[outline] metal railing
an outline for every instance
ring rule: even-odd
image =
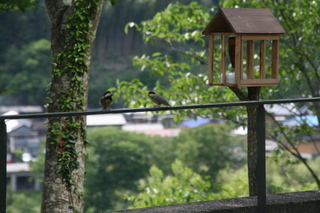
[[[139,112],[178,110],[190,109],[211,108],[229,107],[253,105],[257,105],[257,121],[258,125],[257,132],[257,183],[258,192],[257,199],[257,212],[262,213],[267,212],[266,197],[266,178],[265,145],[265,112],[264,105],[277,104],[292,103],[315,102],[320,102],[320,98],[301,98],[297,99],[288,99],[260,101],[246,101],[226,103],[220,103],[200,104],[180,106],[164,107],[133,108],[113,109],[109,111],[104,111],[100,110],[94,111],[72,112],[43,113],[31,114],[8,115],[0,116],[0,213],[6,213],[6,172],[7,174],[6,166],[7,144],[7,133],[5,119],[24,119],[47,118],[55,117],[76,116],[106,114],[132,113]]]

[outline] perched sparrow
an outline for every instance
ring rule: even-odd
[[[151,100],[156,104],[157,104],[157,108],[158,107],[162,104],[166,106],[167,106],[171,107],[169,103],[161,96],[152,91],[149,91],[148,95]]]
[[[109,91],[108,91],[106,92],[105,92],[103,96],[100,99],[100,104],[103,108],[105,110],[109,109],[109,106],[112,102],[112,97],[113,93]]]

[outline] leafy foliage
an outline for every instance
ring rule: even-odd
[[[117,201],[122,199],[121,192],[128,190],[136,191],[136,181],[145,177],[152,164],[151,146],[151,142],[149,138],[141,134],[137,134],[128,132],[124,132],[116,128],[112,128],[107,128],[92,129],[88,131],[88,136],[92,143],[91,147],[88,151],[89,158],[86,165],[87,177],[85,196],[86,208],[93,212],[102,211],[115,208]]]
[[[1,12],[16,11],[24,11],[33,8],[39,7],[40,5],[35,2],[35,0],[12,0],[8,1],[5,1],[0,3],[0,14]]]
[[[206,22],[204,21],[209,21],[210,17],[209,13],[203,13],[204,7],[194,1],[189,4],[185,5],[178,2],[177,3],[169,4],[165,11],[156,13],[152,20],[145,21],[141,22],[140,26],[134,23],[130,23],[125,27],[125,32],[128,32],[128,27],[131,27],[135,26],[144,36],[145,42],[150,42],[154,43],[156,39],[164,40],[167,44],[172,44],[172,42],[180,42],[185,43],[188,41],[200,42],[204,47],[205,43],[200,31]],[[185,17],[191,17],[187,19]]]
[[[264,96],[269,97],[275,96],[282,97],[290,97],[298,95],[301,97],[315,97],[319,96],[319,91],[317,87],[319,80],[319,65],[320,65],[318,48],[320,44],[320,39],[314,37],[314,34],[320,33],[317,20],[319,19],[320,13],[319,3],[315,1],[309,2],[304,2],[293,0],[288,1],[290,2],[269,0],[263,1],[241,1],[227,0],[222,3],[223,7],[232,7],[269,8],[275,15],[286,32],[281,38],[280,57],[280,64],[279,75],[281,76],[279,85],[274,88],[266,88]]]
[[[246,172],[241,172],[237,171],[234,175],[230,175],[230,171],[224,170],[220,177],[222,182],[216,181],[208,181],[209,177],[204,177],[196,173],[189,168],[184,166],[186,165],[177,159],[176,161],[171,164],[173,176],[164,176],[163,172],[158,168],[154,166],[150,169],[150,174],[147,179],[140,182],[139,187],[144,191],[135,196],[128,196],[128,199],[134,201],[133,205],[129,208],[140,208],[156,206],[169,205],[182,203],[197,202],[210,200],[225,199],[243,196],[247,196],[247,188],[248,188],[246,176]]]
[[[139,134],[122,131],[116,128],[102,128],[92,129],[88,131],[88,137],[92,143],[88,154],[89,158],[87,162],[87,179],[85,197],[87,203],[86,208],[89,212],[104,211],[107,209],[126,208],[128,203],[119,204],[119,200],[125,192],[133,196],[142,189],[137,187],[138,182],[145,179],[152,165],[162,170],[163,176],[172,175],[177,175],[172,169],[170,165],[177,159],[189,168],[200,173],[196,175],[204,177],[210,176],[214,179],[222,168],[227,165],[231,168],[237,168],[244,164],[243,160],[234,159],[230,156],[235,155],[239,156],[239,153],[234,153],[232,147],[241,146],[241,141],[236,139],[234,136],[229,136],[227,132],[232,127],[228,125],[214,124],[216,125],[208,125],[192,130],[186,130],[177,137],[150,137]],[[204,178],[205,181],[211,184],[212,179]]]
[[[280,153],[273,153],[276,157],[267,158],[267,189],[268,193],[277,193],[290,192],[312,190],[318,190],[317,183],[313,181],[313,177],[305,166],[295,158],[291,156],[288,152],[280,151]],[[317,159],[308,161],[310,166],[311,166],[315,173],[319,174],[319,168],[318,166],[320,158],[318,157]]]
[[[159,39],[167,45],[170,49],[164,53],[156,52],[150,55],[145,54],[140,57],[134,57],[133,62],[134,65],[140,67],[142,72],[150,72],[160,77],[166,77],[165,81],[157,81],[152,87],[149,83],[148,87],[142,84],[133,90],[129,85],[138,80],[135,79],[131,82],[120,82],[117,87],[119,94],[124,95],[124,103],[135,107],[143,105],[147,90],[155,90],[166,97],[170,97],[177,105],[207,103],[237,100],[231,90],[220,87],[209,87],[207,84],[208,80],[206,75],[202,74],[207,72],[206,61],[206,50],[204,50],[205,40],[201,33],[207,23],[209,22],[212,15],[213,8],[208,9],[195,2],[186,5],[179,3],[172,3],[163,11],[158,13],[150,20],[144,21],[139,24],[135,23],[129,23],[124,30],[128,31],[129,27],[135,27],[143,36],[145,42],[156,43]],[[186,116],[194,116],[201,115],[205,117],[222,117],[234,119],[240,114],[230,110],[226,110],[205,109],[201,110],[188,110],[180,111],[174,115],[177,121]],[[244,108],[240,109],[243,113]]]
[[[178,158],[194,171],[204,176],[209,175],[214,179],[220,170],[229,166],[235,168],[244,165],[245,161],[243,158],[243,154],[245,150],[244,145],[245,138],[231,136],[230,133],[234,127],[234,125],[222,124],[208,124],[190,130],[184,131],[177,137],[174,149],[176,154],[176,158]],[[235,152],[235,150],[240,150],[239,152]]]
[[[313,36],[319,32],[319,24],[316,20],[320,19],[320,10],[319,3],[315,1],[309,2],[303,2],[292,0],[288,2],[284,1],[274,1],[270,0],[262,1],[240,1],[228,0],[223,2],[223,7],[233,7],[270,8],[280,22],[282,26],[286,31],[281,40],[282,44],[280,51],[280,67],[279,72],[280,78],[280,82],[278,86],[274,88],[263,88],[262,95],[266,98],[309,97],[319,97],[320,91],[318,86],[320,81],[320,68],[319,51],[320,39]],[[314,136],[319,131],[320,117],[319,102],[315,102],[304,105],[295,104],[295,112],[291,111],[292,116],[301,116],[302,123],[292,128],[286,127],[276,120],[274,116],[269,114],[275,125],[270,128],[269,132],[269,137],[278,142],[281,146],[304,164],[320,188],[320,180],[317,175],[298,151],[296,146],[299,143],[307,142],[302,138]],[[314,126],[306,123],[306,120],[302,117],[307,113],[317,115],[318,125]],[[314,143],[314,139],[308,142]],[[303,106],[304,110],[300,110]]]
[[[202,65],[205,58],[196,53],[198,48],[201,49],[203,44],[202,39],[196,36],[201,34],[199,27],[204,28],[204,24],[209,24],[210,10],[202,7],[195,3],[184,5],[177,3],[172,3],[163,11],[155,15],[152,20],[144,21],[139,24],[129,23],[126,27],[135,27],[140,31],[146,42],[155,43],[156,40],[160,40],[171,47],[172,52],[168,53],[157,52],[150,56],[135,57],[133,63],[138,66],[144,71],[152,72],[160,76],[167,76],[168,82],[157,82],[153,88],[181,105],[185,104],[218,102],[235,100],[234,94],[227,88],[206,86],[207,77],[194,71],[194,64]],[[318,5],[314,0],[311,4],[292,0],[289,7],[285,1],[240,1],[228,0],[220,3],[225,7],[231,7],[270,8],[276,15],[287,32],[283,37],[283,47],[280,51],[281,62],[279,71],[280,77],[279,87],[261,87],[261,96],[265,99],[291,97],[319,97],[319,76],[320,66],[318,46],[320,40],[314,38],[314,28],[319,28],[316,19],[320,13]],[[310,136],[312,132],[320,127],[313,128],[303,124],[297,128],[282,130],[281,125],[274,119],[277,128],[271,128],[270,135],[277,135],[276,140],[307,167],[320,188],[320,180],[308,165],[307,161],[298,153],[294,142],[287,146],[288,141],[300,140],[305,136]],[[198,110],[188,110],[180,111],[175,114],[175,119],[179,120],[186,116],[203,116],[213,118],[217,117],[232,120],[241,125],[246,125],[245,113],[241,107],[241,110],[228,110],[218,111],[214,109]],[[135,106],[141,102],[146,89],[145,84],[141,86],[129,95],[138,97],[134,101],[126,102]],[[320,111],[319,103],[315,102],[304,106],[316,115],[320,122]],[[118,90],[122,93],[128,92],[127,84],[120,84]],[[308,23],[307,29],[300,27],[309,19],[311,14],[314,19]],[[176,21],[172,14],[180,10],[180,19]],[[281,133],[286,140],[279,140]],[[295,108],[302,107],[298,103]],[[192,26],[193,21],[198,24]],[[240,91],[245,95],[244,89]],[[194,12],[190,12],[191,7]]]
[[[245,166],[235,170],[227,168],[220,171],[218,176],[214,181],[210,181],[206,178],[197,174],[180,161],[176,160],[172,165],[173,175],[165,176],[161,170],[155,166],[150,169],[150,173],[148,177],[140,182],[138,187],[144,190],[136,196],[129,196],[126,198],[134,202],[130,208],[140,208],[165,205],[211,200],[224,199],[248,196],[247,188],[248,190],[247,170]],[[311,176],[305,177],[306,168],[301,164],[287,164],[282,161],[275,164],[273,158],[267,158],[267,187],[268,193],[279,193],[312,190],[317,190],[317,186],[312,180]],[[318,165],[319,158],[311,163],[316,170],[320,169],[315,165]],[[290,157],[287,153],[286,157]]]
[[[234,198],[235,197],[248,196],[247,168],[244,164],[244,151],[235,152],[234,150],[241,150],[241,139],[227,134],[233,126],[214,124],[190,130],[186,128],[178,137],[151,137],[135,133],[126,132],[114,127],[88,129],[88,137],[92,143],[87,152],[85,195],[85,212],[91,212],[124,209],[131,205],[135,207],[143,207],[145,200],[149,206],[170,204],[165,198],[170,196],[170,201],[178,203],[201,200]],[[312,178],[307,172],[305,167],[286,152],[279,150],[267,159],[267,187],[268,193],[276,193],[316,189],[316,184],[311,182]],[[43,168],[43,152],[38,153],[42,162],[34,162],[32,168],[40,174]],[[312,168],[318,173],[319,159],[309,161]],[[188,178],[195,180],[191,184]]]
[[[131,31],[127,36],[122,29],[128,21],[139,21],[150,18],[156,12],[162,9],[169,3],[168,1],[132,0],[125,0],[113,7],[108,0],[104,5],[102,15],[100,19],[94,46],[92,50],[92,61],[90,70],[89,85],[89,95],[88,108],[99,108],[97,102],[107,87],[116,87],[116,79],[125,80],[130,80],[142,74],[138,69],[133,67],[131,61],[132,55],[146,52],[150,52],[159,46],[144,45],[142,40],[137,31]],[[1,24],[0,31],[5,33],[1,33],[0,45],[1,49],[0,56],[0,65],[1,73],[10,73],[12,70],[6,70],[8,66],[7,64],[16,63],[15,58],[20,58],[20,53],[24,47],[41,39],[50,40],[51,36],[50,22],[43,6],[43,1],[37,0],[34,2],[42,6],[27,10],[23,12],[15,11],[0,13]],[[46,86],[40,88],[36,91],[28,90],[23,90],[19,87],[12,87],[8,90],[3,90],[3,87],[7,87],[8,82],[0,82],[1,103],[5,104],[28,105],[43,105],[46,94],[45,88],[47,87],[50,81],[50,73],[51,65],[50,52],[47,53],[39,52],[39,56],[33,56],[29,58],[41,58],[42,65],[38,66],[27,72],[22,73],[23,78],[27,79],[35,73],[43,73],[42,80],[47,82]],[[10,58],[4,58],[12,49],[16,49],[15,55],[12,53]],[[38,81],[30,81],[31,87],[37,87]],[[123,107],[123,104],[115,102],[111,107]],[[15,96],[21,93],[25,94],[23,97]],[[5,2],[16,2],[11,0]],[[26,0],[20,2],[29,2]]]
[[[27,190],[20,192],[14,192],[9,188],[11,187],[7,187],[7,198],[6,203],[7,207],[6,212],[9,213],[29,213],[40,212],[40,207],[41,191]]]
[[[246,195],[243,190],[247,189],[246,180],[243,176],[236,177],[235,170],[207,169],[215,163],[211,158],[206,142],[212,134],[209,130],[203,136],[195,131],[188,133],[184,132],[180,138],[168,139],[150,138],[139,135],[137,140],[131,133],[122,138],[118,129],[102,129],[103,133],[92,130],[93,148],[87,169],[87,208],[94,212],[98,209],[115,208],[128,205],[116,202],[124,193],[124,187],[137,191],[138,179],[146,177],[148,168],[153,164],[151,176],[140,182],[141,191],[144,187],[156,186],[165,189],[163,193],[158,190],[151,190],[143,192],[137,197],[137,206],[142,206],[145,198],[149,204],[166,202],[165,196],[172,197],[175,191],[180,197],[172,198],[174,202],[188,200],[196,198],[203,199],[203,194],[193,191],[189,183],[185,183],[193,193],[184,193],[184,189],[179,188],[178,178],[193,177],[198,187],[206,192],[211,187],[224,198]],[[118,82],[117,87],[118,91],[117,96],[123,98],[125,103],[133,107],[147,106],[146,97],[148,89],[155,89],[165,96],[175,101],[177,105],[183,104],[204,103],[236,100],[234,94],[226,88],[206,86],[207,77],[202,73],[206,73],[204,45],[205,39],[199,34],[212,16],[212,9],[203,8],[196,3],[185,5],[178,3],[173,3],[164,11],[154,16],[155,20],[146,21],[139,24],[131,23],[126,26],[129,33],[129,27],[134,27],[143,33],[145,41],[170,47],[162,52],[157,51],[153,53],[134,58],[134,64],[139,67],[146,76],[153,76],[153,82],[145,81],[136,79],[128,82]],[[317,21],[320,13],[317,1],[310,2],[292,1],[240,1],[229,0],[223,2],[225,7],[264,7],[271,8],[287,32],[282,38],[280,72],[281,80],[278,87],[267,87],[262,89],[262,95],[264,99],[284,97],[301,97],[318,96],[319,64],[319,39],[316,35],[319,29]],[[305,168],[280,150],[276,153],[276,157],[268,163],[268,190],[273,193],[298,190],[316,189],[315,183],[309,183],[312,179],[306,173]],[[244,109],[236,110],[215,109],[182,111],[175,115],[177,120],[181,119],[186,116],[203,116],[225,118],[232,119],[242,124],[246,121],[238,114],[243,114]],[[211,185],[207,178],[193,172],[202,173],[206,171],[214,171],[217,182],[223,182],[227,184],[232,181],[238,183],[227,189],[223,184]],[[273,126],[269,129],[275,131],[270,133],[280,142],[287,142],[283,135],[291,130],[283,126]],[[309,128],[303,123],[301,128],[293,128],[288,136],[293,139],[299,139],[298,134],[311,134],[314,130]],[[180,159],[184,165],[180,164],[172,171],[170,165],[175,159]],[[311,104],[306,107],[317,113],[320,108],[315,104]],[[199,153],[203,151],[207,151],[204,158],[198,161]],[[319,162],[308,161],[315,170]],[[219,130],[213,135],[221,142],[225,142],[218,135]],[[202,144],[192,138],[194,135],[205,142]],[[210,149],[220,149],[212,143]],[[162,193],[160,198],[154,197],[156,193]],[[234,162],[235,159],[226,158],[226,161]],[[222,168],[227,165],[221,165],[219,161],[217,167]],[[119,179],[120,187],[114,185]],[[133,144],[126,139],[134,139]],[[106,184],[106,180],[111,180],[109,185]],[[279,132],[283,133],[279,140]],[[99,141],[109,141],[104,144]]]
[[[4,91],[7,93],[11,93],[15,98],[23,103],[36,104],[43,104],[44,99],[43,98],[46,94],[46,89],[49,83],[50,65],[50,42],[45,39],[40,39],[42,40],[35,41],[20,48],[13,45],[7,52],[5,58],[6,62],[4,66],[0,68],[2,75],[0,82],[0,90]],[[17,101],[12,100],[13,104]]]
[[[169,176],[165,177],[162,171],[158,168],[154,166],[150,169],[150,176],[145,181],[140,181],[139,188],[144,191],[136,197],[130,197],[129,199],[134,199],[134,205],[130,208],[140,208],[153,206],[170,205],[174,204],[201,201],[207,200],[214,199],[214,195],[210,191],[210,182],[204,179],[198,174],[194,173],[191,169],[185,167],[181,161],[177,160],[172,165],[172,170],[173,176]]]

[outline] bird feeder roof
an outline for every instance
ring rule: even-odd
[[[206,27],[202,33],[204,35],[208,35],[211,33],[224,33],[247,34],[284,34],[285,32],[277,20],[269,9],[265,9],[237,8],[221,8]]]

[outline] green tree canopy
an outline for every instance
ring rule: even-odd
[[[152,164],[152,142],[149,137],[144,135],[122,131],[119,129],[112,127],[108,127],[106,128],[102,128],[92,129],[88,131],[88,137],[91,142],[91,146],[89,149],[89,157],[86,168],[87,176],[86,188],[85,195],[86,209],[90,209],[94,212],[104,211],[107,209],[115,209],[117,201],[122,199],[121,192],[128,190],[136,191],[136,182],[146,176]]]
[[[0,14],[1,12],[18,11],[24,11],[32,8],[39,7],[39,3],[38,5],[35,0],[5,0],[0,3]]]
[[[13,104],[22,103],[44,105],[44,98],[46,94],[46,88],[48,87],[50,80],[49,76],[51,72],[50,69],[51,62],[50,61],[50,41],[45,39],[41,39],[30,43],[19,48],[13,45],[7,51],[5,58],[6,64],[0,68],[2,75],[0,80],[1,90],[6,92],[19,101],[10,100]]]
[[[141,134],[126,132],[114,127],[107,127],[103,128],[89,129],[88,133],[88,137],[91,142],[91,146],[88,150],[88,158],[86,169],[87,177],[85,197],[86,203],[86,209],[91,212],[102,211],[109,209],[125,208],[129,204],[118,202],[122,199],[122,194],[130,191],[130,194],[134,194],[141,190],[137,188],[137,183],[141,180],[145,179],[149,170],[153,165],[162,170],[165,176],[169,175],[173,175],[171,165],[176,159],[182,162],[191,169],[201,175],[215,177],[223,167],[237,168],[243,165],[243,160],[234,159],[232,156],[239,156],[239,153],[234,153],[234,147],[241,147],[241,139],[228,135],[234,125],[218,124],[209,124],[198,128],[192,129],[185,129],[179,136],[173,137],[152,137]]]
[[[174,150],[177,159],[181,160],[187,166],[196,172],[204,176],[209,175],[214,179],[220,170],[229,166],[235,168],[238,166],[242,166],[245,162],[244,151],[245,153],[245,137],[234,136],[230,135],[235,125],[228,124],[211,124],[203,125],[194,129],[184,131],[176,138]],[[239,152],[234,151],[239,149]]]
[[[211,184],[213,183],[184,165],[185,164],[179,160],[177,160],[171,164],[172,174],[173,175],[165,176],[161,170],[154,165],[150,170],[150,175],[144,180],[139,183],[139,188],[144,191],[135,196],[130,196],[127,198],[135,203],[129,208],[142,208],[156,206],[169,205],[183,203],[206,201],[209,200],[224,199],[248,195],[246,193],[247,183],[245,173],[240,174],[237,172],[231,177],[229,173],[225,176],[228,180],[228,182],[215,182],[215,187]],[[219,188],[219,190],[215,192],[214,188]]]

